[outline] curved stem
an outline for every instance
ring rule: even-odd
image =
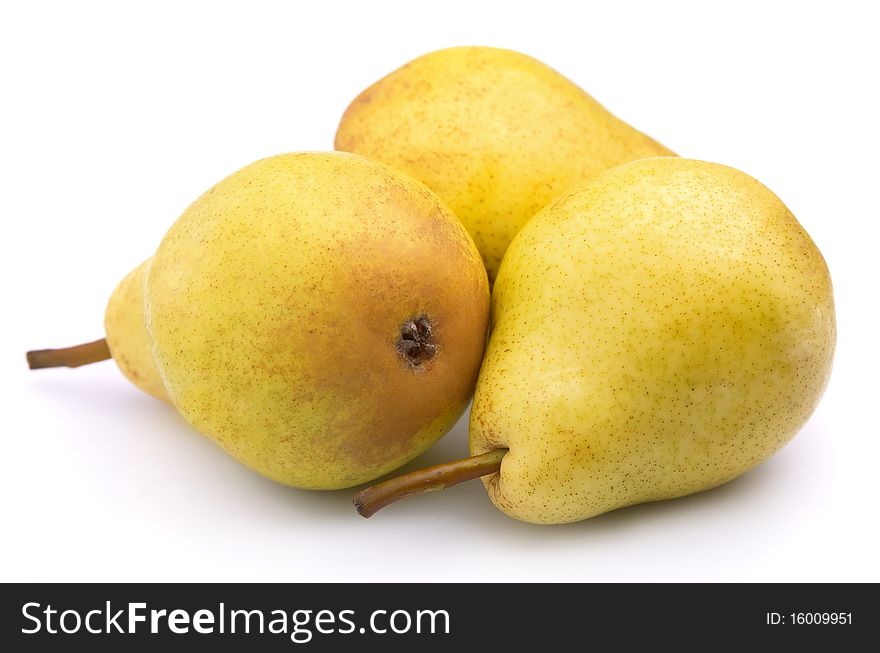
[[[96,341],[62,349],[50,349],[31,351],[27,352],[27,359],[30,369],[35,369],[55,367],[76,367],[112,358],[105,338]]]
[[[368,488],[355,495],[353,502],[359,514],[367,518],[385,506],[411,495],[440,490],[470,480],[500,471],[502,459],[509,449],[496,449],[479,455],[410,472]]]

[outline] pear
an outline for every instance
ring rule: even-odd
[[[149,258],[123,278],[112,293],[106,308],[104,322],[106,337],[100,340],[71,348],[31,351],[27,356],[31,369],[51,367],[75,367],[112,358],[125,376],[140,389],[157,398],[168,401],[163,382],[154,361],[152,353],[152,342],[146,327],[144,300],[146,274],[150,263]]]
[[[303,153],[277,156],[259,161],[226,178],[191,205],[168,231],[154,256],[147,280],[147,313],[155,358],[170,397],[183,417],[246,465],[279,482],[303,488],[330,489],[357,485],[393,470],[423,452],[454,424],[470,399],[485,346],[489,301],[488,283],[478,251],[462,225],[431,191],[411,177],[359,156],[340,153]]]
[[[644,157],[672,155],[671,151],[617,118],[574,83],[541,62],[515,51],[486,47],[459,47],[436,51],[417,58],[366,89],[347,108],[336,133],[335,149],[359,153],[383,161],[420,179],[447,202],[472,235],[493,281],[503,256],[514,235],[540,209],[573,186],[613,166]]]
[[[118,286],[107,305],[106,339],[66,349],[28,352],[30,367],[77,366],[113,357],[125,375],[148,393],[167,400],[193,425],[250,468],[283,484],[312,489],[343,488],[369,481],[396,468],[423,452],[457,421],[472,395],[486,341],[490,298],[486,273],[471,237],[447,207],[423,183],[381,164],[347,153],[294,153],[263,159],[227,177],[195,201],[169,230],[154,256],[130,273]]]
[[[504,513],[524,521],[542,524],[573,522],[633,504],[683,496],[724,484],[768,458],[799,431],[816,406],[830,375],[836,335],[831,279],[820,251],[780,199],[758,181],[732,168],[706,162],[656,157],[619,166],[558,199],[532,219],[511,244],[493,290],[492,331],[470,418],[470,459],[397,479],[359,494],[355,502],[366,516],[401,496],[481,476],[492,502]]]
[[[152,260],[146,284],[147,318],[154,356],[172,402],[187,420],[247,466],[280,483],[310,489],[343,488],[363,483],[393,470],[426,450],[456,422],[472,395],[486,340],[489,300],[487,276],[473,241],[449,209],[423,183],[381,164],[347,153],[294,153],[263,159],[234,173],[196,200],[167,232]]]

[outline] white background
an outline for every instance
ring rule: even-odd
[[[877,17],[870,14],[871,3],[732,3],[728,10],[711,3],[580,3],[378,2],[154,3],[5,3],[0,11],[0,279],[3,283],[0,358],[2,461],[0,477],[0,580],[674,580],[880,580],[878,513],[878,261],[880,188]],[[152,252],[166,229],[189,202],[223,176],[256,159],[285,151],[330,148],[340,114],[355,94],[387,72],[429,50],[460,44],[496,45],[528,52],[569,76],[615,113],[683,155],[734,165],[760,179],[784,199],[824,252],[832,272],[838,306],[839,344],[831,385],[813,418],[800,435],[772,460],[723,488],[687,499],[632,508],[569,526],[541,527],[518,523],[495,510],[478,482],[401,503],[365,522],[350,507],[351,492],[313,493],[284,488],[249,472],[191,429],[169,408],[139,392],[108,362],[75,370],[26,371],[25,349],[68,345],[101,337],[104,303],[120,277]],[[462,422],[417,464],[424,465],[466,454],[466,428]]]

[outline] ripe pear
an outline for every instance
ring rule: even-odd
[[[611,167],[640,158],[673,154],[670,150],[620,120],[570,80],[539,61],[518,52],[488,47],[457,47],[428,53],[396,70],[361,93],[346,110],[336,135],[335,147],[383,161],[420,179],[445,200],[471,233],[484,260],[491,282],[513,237],[536,212],[571,187]]]
[[[107,305],[104,319],[105,339],[70,348],[34,351],[28,352],[28,362],[32,369],[63,366],[75,367],[112,358],[126,377],[143,391],[161,400],[168,401],[163,382],[153,359],[151,338],[147,330],[144,301],[146,275],[151,261],[147,259],[123,278],[112,293]]]
[[[724,484],[768,458],[796,434],[813,411],[828,381],[835,343],[835,317],[830,276],[820,251],[781,200],[758,181],[732,168],[705,162],[666,157],[636,161],[613,169],[558,199],[529,222],[510,245],[493,290],[491,336],[475,394],[470,423],[471,458],[366,490],[356,501],[367,515],[395,499],[433,484],[442,486],[481,475],[492,502],[503,512],[522,521],[544,524],[574,522],[628,505],[683,496]]]
[[[371,480],[417,456],[447,431],[463,411],[473,391],[486,340],[489,300],[487,276],[473,241],[447,207],[423,183],[381,164],[345,152],[287,154],[256,162],[220,182],[189,207],[166,235],[156,254],[127,275],[112,294],[105,315],[106,339],[69,348],[28,352],[30,367],[78,366],[112,357],[126,376],[147,392],[172,403],[187,420],[248,466],[280,483],[307,488],[341,488]]]
[[[336,152],[287,154],[260,160],[227,177],[194,202],[169,230],[153,257],[146,282],[147,320],[155,360],[170,398],[183,416],[244,464],[278,482],[303,488],[330,489],[357,485],[391,471],[423,452],[453,425],[470,400],[484,349],[488,322],[489,293],[486,274],[474,243],[456,217],[427,187],[407,175],[357,155]]]

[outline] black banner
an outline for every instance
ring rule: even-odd
[[[381,647],[381,651],[438,651],[458,647],[492,646],[523,650],[527,647],[595,649],[599,646],[626,647],[637,645],[689,645],[709,650],[719,646],[804,643],[838,648],[873,641],[878,625],[877,585],[637,584],[472,584],[195,584],[8,584],[2,586],[0,647],[6,651],[51,651],[82,647],[86,651],[160,650],[302,650],[325,651]]]

